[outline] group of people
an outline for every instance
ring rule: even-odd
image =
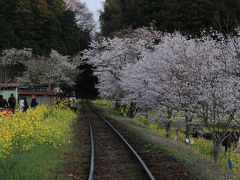
[[[16,99],[12,93],[11,95],[8,99],[8,101],[2,97],[4,96],[2,95],[0,95],[0,109],[5,109],[9,108],[12,112],[13,113],[15,113],[16,107],[16,103],[17,103]],[[26,112],[29,107],[28,103],[26,98],[21,98],[19,102],[19,107],[21,112]],[[32,96],[31,105],[30,103],[31,108],[36,108],[36,107],[38,104],[36,99],[35,96]]]

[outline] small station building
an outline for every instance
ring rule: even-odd
[[[0,95],[4,95],[3,96],[7,101],[11,94],[15,95],[14,96],[19,102],[20,98],[26,98],[29,105],[30,105],[32,97],[33,94],[36,98],[39,105],[47,104],[48,105],[54,105],[55,103],[55,97],[57,96],[57,92],[51,91],[47,91],[47,88],[43,86],[39,86],[21,87],[19,83],[0,83]]]
[[[4,95],[2,96],[6,99],[8,99],[12,93],[16,99],[18,99],[19,83],[0,83],[0,95]]]
[[[26,98],[29,105],[31,102],[32,96],[35,96],[38,103],[38,105],[43,105],[45,104],[50,105],[54,105],[55,103],[55,98],[57,94],[56,92],[42,91],[32,91],[20,90],[18,94],[18,96],[22,98]]]

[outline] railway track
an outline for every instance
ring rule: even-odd
[[[89,125],[89,134],[91,138],[91,156],[90,167],[88,180],[147,180],[156,180],[144,162],[141,158],[132,147],[114,127],[110,123],[94,110],[90,104],[86,101],[82,102],[84,106],[85,116],[88,121]]]

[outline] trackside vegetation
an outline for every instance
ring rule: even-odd
[[[53,176],[57,169],[59,169],[59,164],[63,161],[62,157],[64,153],[68,151],[72,144],[72,139],[73,135],[71,129],[71,125],[75,116],[77,116],[72,111],[62,105],[56,107],[44,106],[40,106],[35,109],[31,109],[24,113],[19,113],[0,119],[0,126],[1,127],[0,134],[0,179],[12,180],[25,179],[48,179]]]
[[[213,146],[210,140],[206,140],[201,138],[192,140],[190,145],[185,145],[185,134],[180,132],[177,140],[175,132],[171,134],[170,138],[165,138],[165,130],[162,128],[158,129],[156,124],[149,124],[148,127],[145,123],[146,120],[144,116],[140,115],[134,118],[130,118],[122,116],[120,112],[114,110],[114,105],[111,101],[103,100],[96,100],[92,102],[101,112],[101,113],[110,118],[114,119],[123,124],[132,130],[136,132],[154,146],[158,147],[171,156],[172,156],[183,162],[190,170],[198,175],[200,179],[214,179],[218,180],[235,179],[239,179],[240,170],[240,154],[236,153],[231,153],[225,157],[223,150],[220,153],[219,163],[214,163],[212,154]],[[227,166],[228,159],[231,159],[233,163],[233,171],[229,170]]]

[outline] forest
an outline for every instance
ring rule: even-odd
[[[236,0],[183,0],[178,1],[174,0],[151,0],[147,1],[141,0],[106,0],[103,11],[100,18],[102,27],[102,33],[105,35],[109,35],[117,31],[130,27],[134,29],[139,27],[152,25],[161,31],[168,32],[180,31],[185,34],[198,35],[199,37],[201,31],[205,29],[208,30],[212,28],[219,30],[219,31],[232,32],[238,23],[240,18],[240,2]]]
[[[1,3],[0,18],[1,31],[0,36],[0,50],[14,48],[20,49],[25,48],[32,48],[35,54],[42,55],[48,55],[51,49],[54,49],[65,55],[75,55],[80,50],[86,48],[89,40],[89,34],[88,30],[82,29],[77,26],[75,19],[75,13],[70,10],[65,10],[66,8],[65,3],[61,0],[52,0],[54,1],[42,0],[35,1],[27,0],[12,0],[8,1],[2,0]]]

